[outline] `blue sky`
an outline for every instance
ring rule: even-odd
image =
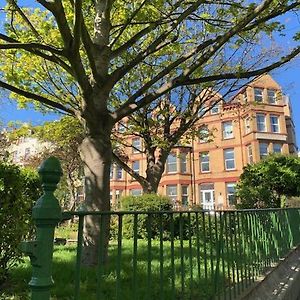
[[[271,74],[276,81],[281,85],[284,94],[289,95],[292,103],[294,115],[294,121],[296,126],[296,130],[298,145],[300,142],[300,107],[299,103],[300,97],[300,57],[299,57],[283,67],[272,72]],[[33,124],[40,124],[46,121],[57,119],[59,115],[53,114],[48,114],[44,115],[32,109],[22,110],[17,108],[15,103],[8,99],[5,93],[0,93],[0,122],[5,124],[10,121],[16,121],[29,122]],[[283,17],[287,27],[287,36],[282,39],[285,43],[280,46],[283,48],[289,48],[293,46],[292,36],[296,30],[299,30],[299,21],[296,15],[290,15]],[[2,27],[1,25],[3,18],[2,12],[0,15],[0,32]],[[4,1],[0,0],[0,7],[3,7]],[[32,4],[33,1],[26,0]]]

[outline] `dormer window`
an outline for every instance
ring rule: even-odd
[[[259,88],[254,88],[254,100],[257,102],[261,102],[259,103],[263,102],[263,89]]]
[[[276,104],[277,100],[276,97],[277,99],[276,95],[276,91],[274,90],[269,90],[268,88],[267,92],[268,102],[270,104]]]
[[[219,112],[219,105],[217,104],[213,104],[213,105],[210,111],[212,115],[213,114],[218,114]]]

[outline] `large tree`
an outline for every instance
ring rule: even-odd
[[[109,210],[109,176],[112,157],[111,132],[115,123],[180,86],[201,84],[241,78],[247,78],[264,73],[289,61],[300,52],[299,45],[292,49],[285,49],[274,58],[263,59],[258,55],[274,34],[285,29],[278,17],[299,8],[299,0],[269,0],[249,2],[242,0],[233,1],[181,0],[138,0],[134,1],[114,0],[83,1],[79,0],[37,0],[36,8],[21,7],[16,0],[9,0],[6,9],[7,22],[0,35],[1,42],[0,63],[1,74],[0,87],[11,91],[11,97],[22,103],[31,102],[42,109],[54,109],[78,118],[85,131],[85,136],[79,148],[84,165],[86,185],[86,210]],[[96,218],[90,216],[85,219],[84,255],[86,264],[96,264],[96,242],[99,237],[99,228]],[[230,58],[220,71],[215,74],[213,66],[225,57]],[[245,54],[247,46],[259,41],[263,41],[251,53]],[[106,241],[109,233],[109,219],[106,223]],[[246,62],[241,68],[241,61]]]

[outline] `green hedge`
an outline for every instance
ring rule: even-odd
[[[215,223],[220,228],[220,218],[208,214],[198,213],[198,220],[194,212],[190,214],[187,213],[173,212],[174,239],[181,238],[187,240],[191,237],[193,239],[198,238],[203,241],[215,242],[216,238]],[[121,198],[121,211],[149,212],[168,211],[172,211],[172,207],[169,197],[161,196],[154,194],[143,194],[145,195],[135,197],[133,196],[128,196]],[[162,228],[163,238],[165,240],[169,240],[171,236],[171,214],[151,214],[150,226],[149,223],[149,216],[145,214],[139,214],[137,225],[137,238],[142,239],[147,239],[150,232],[152,238],[159,238],[160,234],[160,228]],[[134,232],[134,216],[125,214],[122,218],[122,238],[133,238]],[[112,239],[116,239],[118,235],[118,227],[119,221],[117,215],[111,218],[111,235]],[[193,211],[198,211],[200,207],[195,207]]]
[[[121,211],[149,211],[153,212],[158,211],[169,211],[172,207],[170,199],[167,197],[154,194],[145,194],[141,196],[126,196],[121,198],[120,202],[121,207]],[[138,238],[146,238],[148,235],[148,230],[151,230],[151,236],[154,238],[159,235],[160,222],[162,222],[164,229],[167,224],[167,218],[168,217],[164,216],[161,221],[159,215],[152,215],[151,224],[151,228],[146,228],[150,218],[146,215],[140,215],[138,218],[138,225],[137,232]],[[123,220],[123,230],[122,234],[124,238],[132,238],[134,230],[134,217],[131,215],[124,215]],[[111,234],[113,238],[116,238],[118,233],[118,221],[117,217],[113,217],[111,227]]]
[[[14,265],[20,260],[21,254],[18,248],[20,241],[27,235],[28,235],[32,227],[31,218],[31,209],[34,203],[39,197],[41,193],[41,187],[37,172],[27,169],[22,169],[14,165],[0,163],[0,247],[0,283],[6,279],[8,269]]]

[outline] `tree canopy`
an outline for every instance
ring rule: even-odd
[[[271,155],[265,159],[255,164],[248,164],[244,169],[237,187],[237,195],[240,199],[240,207],[245,208],[267,208],[284,206],[286,197],[296,196],[300,196],[300,188],[299,184],[300,180],[300,158],[295,156]]]

